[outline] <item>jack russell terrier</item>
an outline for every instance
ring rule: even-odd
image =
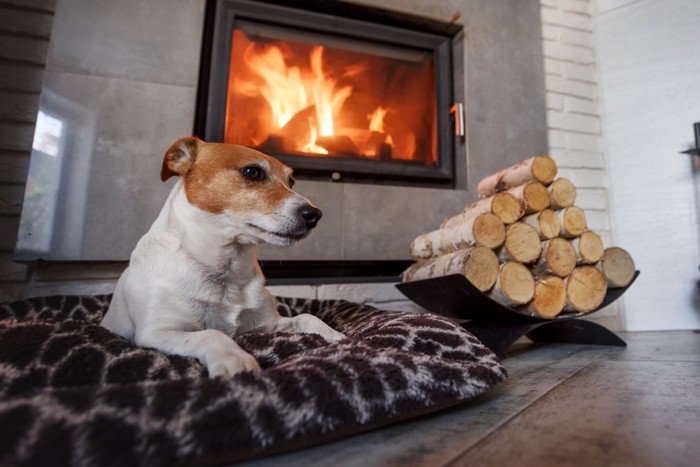
[[[207,368],[210,376],[229,376],[241,371],[261,369],[256,360],[235,343],[233,337],[252,331],[317,333],[330,342],[345,338],[313,315],[303,314],[292,318],[282,317],[277,312],[275,299],[264,286],[264,278],[257,262],[257,245],[263,242],[278,245],[289,245],[305,237],[321,218],[322,212],[303,197],[292,190],[292,170],[277,160],[254,150],[237,145],[206,143],[194,137],[177,140],[165,154],[161,174],[163,182],[175,175],[180,176],[152,227],[138,242],[131,256],[130,264],[118,281],[111,304],[101,324],[106,328],[142,346],[153,347],[166,353],[197,357]]]

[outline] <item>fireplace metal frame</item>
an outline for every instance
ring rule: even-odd
[[[434,167],[412,163],[333,159],[315,158],[286,154],[270,154],[296,169],[294,174],[302,178],[430,186],[454,187],[455,146],[454,115],[449,113],[453,100],[452,39],[462,27],[408,15],[402,15],[374,8],[333,1],[305,0],[294,2],[294,7],[272,0],[210,0],[207,5],[195,125],[195,134],[208,141],[223,141],[226,109],[228,78],[231,49],[231,33],[237,22],[249,21],[333,36],[431,52],[434,60],[437,106],[437,146],[438,162]]]

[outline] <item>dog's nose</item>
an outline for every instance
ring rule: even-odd
[[[306,222],[306,226],[309,228],[314,228],[322,216],[322,212],[317,208],[309,204],[305,204],[299,208],[298,212],[302,219]]]

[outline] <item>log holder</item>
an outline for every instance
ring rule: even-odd
[[[601,305],[593,311],[582,313],[565,312],[554,318],[543,318],[524,314],[500,304],[478,289],[463,276],[458,274],[398,284],[396,286],[404,295],[427,310],[460,321],[463,327],[479,339],[498,356],[502,356],[513,343],[525,335],[535,342],[590,344],[595,345],[626,346],[625,342],[613,332],[596,323],[578,318],[592,314],[617,300],[632,284],[640,273],[636,271],[633,280],[626,288],[609,288]]]

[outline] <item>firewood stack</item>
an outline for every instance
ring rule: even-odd
[[[558,170],[555,162],[548,156],[536,156],[481,180],[477,187],[480,200],[467,206],[464,211],[444,221],[439,229],[419,236],[411,244],[411,255],[416,262],[403,273],[404,282],[462,273],[472,284],[498,302],[523,313],[552,319],[564,310],[579,313],[589,312],[601,306],[608,288],[628,286],[635,274],[635,266],[630,254],[618,246],[605,249],[599,235],[588,229],[584,211],[575,206],[576,187],[565,178],[555,179]]]

